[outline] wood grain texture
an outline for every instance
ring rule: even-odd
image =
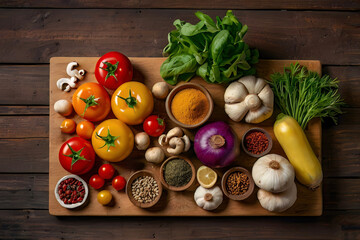
[[[48,190],[49,178],[48,174],[0,174],[0,209],[4,210],[5,209],[48,209],[49,205],[48,198],[48,194],[54,194],[53,191],[49,192]],[[331,210],[355,210],[360,208],[360,194],[358,190],[360,187],[360,179],[343,179],[325,178],[323,183],[324,195],[324,211]],[[106,187],[111,189],[111,186]],[[114,196],[121,195],[121,193]],[[107,185],[111,185],[108,182]]]
[[[14,116],[19,115],[23,116],[36,115],[49,115],[49,107],[47,106],[1,106],[0,104],[0,116]]]
[[[262,217],[240,218],[194,218],[190,217],[174,218],[169,217],[163,218],[134,217],[130,218],[108,217],[60,217],[56,218],[49,215],[46,210],[1,210],[0,215],[1,228],[0,239],[70,239],[89,240],[102,238],[111,239],[156,239],[163,240],[197,239],[201,240],[210,239],[222,239],[226,240],[241,239],[308,239],[319,240],[360,239],[360,211],[329,211],[320,217],[278,217],[266,218]]]
[[[271,213],[263,209],[253,194],[248,200],[240,202],[226,199],[220,207],[214,212],[207,212],[196,206],[193,197],[193,192],[199,184],[195,183],[188,190],[180,193],[169,191],[165,191],[159,203],[149,210],[141,209],[133,205],[124,193],[116,193],[110,188],[114,195],[115,203],[112,207],[99,208],[96,201],[96,191],[90,188],[90,201],[88,206],[77,211],[70,211],[60,206],[53,195],[49,194],[49,212],[53,215],[66,215],[129,216],[149,215],[156,216],[217,216],[282,215],[317,216],[322,214],[322,188],[312,191],[298,184],[298,200],[292,208],[283,213]],[[58,160],[58,149],[70,136],[57,131],[63,117],[56,113],[50,107],[49,164],[49,192],[53,191],[58,180],[68,173],[62,168]],[[69,61],[76,60],[82,68],[88,69],[86,78],[81,83],[96,81],[94,74],[90,67],[95,65],[98,58],[73,57],[69,58],[61,57],[50,59],[50,105],[60,98],[71,100],[72,94],[61,92],[54,83],[64,74],[63,70]],[[214,111],[209,121],[216,121],[220,120],[228,122],[240,140],[246,130],[255,126],[251,124],[232,122],[226,115],[224,111],[224,95],[225,87],[220,85],[208,84],[200,78],[193,78],[191,82],[200,83],[211,93],[214,103]],[[161,80],[160,74],[158,70],[165,58],[130,58],[134,67],[135,71],[133,80],[142,82],[150,88],[156,82]],[[146,162],[142,151],[134,150],[128,158],[121,162],[113,164],[118,171],[127,179],[134,172],[141,169],[151,170],[155,175],[159,175],[159,167]],[[308,127],[307,135],[317,156],[321,159],[321,125],[319,119],[315,119]],[[279,60],[262,60],[257,66],[259,77],[266,77],[273,71],[277,71],[295,61]],[[276,115],[258,125],[268,131],[274,139],[271,153],[285,154],[275,139],[272,128]],[[251,170],[255,160],[242,152],[233,165],[239,165]],[[313,71],[321,72],[321,66],[319,61],[298,61]],[[166,116],[164,101],[155,100],[154,112]],[[202,165],[192,151],[184,155],[191,159],[196,168]],[[220,181],[222,174],[227,169],[217,169]],[[170,129],[176,125],[168,120],[166,126]],[[138,128],[131,127],[134,133],[139,132]],[[190,133],[190,138],[196,133],[193,129]],[[83,177],[86,179],[91,176],[92,172]],[[79,121],[79,116],[74,116],[75,121]]]
[[[226,5],[222,0],[215,0],[210,2],[201,1],[179,0],[166,1],[158,0],[136,0],[120,1],[104,0],[100,1],[90,0],[73,0],[71,1],[57,0],[39,1],[33,0],[2,0],[0,3],[0,7],[23,8],[113,8],[169,8],[192,9],[271,9],[284,9],[329,10],[360,10],[360,5],[359,1],[353,0],[346,1],[328,0],[320,0],[316,1],[308,0],[281,0],[277,1],[261,0],[246,1],[242,0],[239,1],[233,0],[226,1]]]
[[[49,94],[48,92],[49,84],[47,80],[49,77],[49,70],[48,65],[0,65],[0,87],[1,91],[0,98],[0,105],[48,105]],[[3,45],[0,43],[1,47]]]
[[[48,132],[49,134],[48,128],[49,124],[48,117],[40,116],[0,116],[0,125],[2,126],[0,130],[0,139],[3,138],[13,139],[14,138],[25,138],[44,137],[48,137]]]
[[[48,81],[49,77],[49,65],[0,65],[0,105],[49,105],[49,96],[48,89],[49,85]],[[333,78],[337,77],[339,80],[339,90],[341,95],[349,106],[350,107],[360,107],[360,85],[360,66],[323,66],[323,74],[328,74]],[[42,115],[46,113],[46,108],[33,108],[21,109],[21,106],[12,108],[9,106],[0,106],[0,115],[20,115],[37,114]],[[8,85],[9,79],[14,79],[12,85]]]
[[[50,58],[54,56],[99,56],[111,50],[117,50],[129,56],[160,56],[163,49],[167,42],[167,33],[174,29],[172,25],[173,21],[178,18],[195,23],[197,21],[193,10],[163,10],[159,9],[147,10],[81,9],[0,9],[0,45],[0,63],[48,63]],[[359,47],[360,39],[360,29],[356,26],[360,25],[360,15],[356,12],[337,12],[319,11],[315,12],[299,11],[261,11],[237,10],[233,11],[239,19],[250,28],[245,39],[251,46],[259,49],[261,58],[282,59],[319,59],[323,64],[352,65],[358,65],[360,61]],[[217,16],[224,16],[225,10],[205,10],[213,18]],[[77,16],[73,18],[67,16]]]

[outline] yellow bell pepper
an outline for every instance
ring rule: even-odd
[[[142,83],[134,81],[130,81],[123,84],[114,92],[111,101],[111,107],[114,114],[118,119],[125,123],[129,125],[136,125],[140,124],[144,121],[146,117],[150,115],[153,110],[154,104],[153,97],[151,91]]]
[[[114,162],[118,162],[123,160],[130,155],[133,149],[134,143],[134,137],[133,133],[129,127],[124,123],[119,120],[115,119],[108,119],[99,124],[94,131],[92,135],[92,143],[94,150],[99,157],[107,161]]]
[[[307,186],[312,189],[318,187],[322,181],[323,176],[322,171],[321,165],[319,161],[313,151],[310,145],[304,132],[298,123],[295,119],[287,115],[282,114],[278,116],[277,120],[274,125],[274,131],[275,135],[281,146],[285,152],[290,162],[293,166],[295,170],[297,180],[301,183]]]

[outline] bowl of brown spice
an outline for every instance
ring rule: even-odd
[[[182,127],[191,129],[196,128],[200,126],[206,122],[210,117],[213,111],[214,106],[212,98],[209,92],[202,86],[198,84],[192,83],[187,83],[178,86],[173,89],[169,94],[167,98],[165,103],[166,111],[170,119],[178,125]]]
[[[153,206],[160,200],[162,193],[162,186],[160,180],[151,172],[146,170],[142,170],[136,172],[131,175],[127,182],[126,188],[126,192],[130,201],[136,206],[142,208],[149,208]]]
[[[189,159],[181,156],[174,156],[167,158],[163,163],[160,168],[160,179],[162,184],[168,189],[174,191],[183,191],[189,188],[193,183],[195,179],[195,168]]]
[[[225,173],[222,178],[221,186],[224,193],[227,197],[233,200],[244,200],[250,196],[253,193],[255,184],[253,179],[249,171],[244,168],[240,167],[234,167],[225,172]]]

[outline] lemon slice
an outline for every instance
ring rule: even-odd
[[[217,180],[217,175],[215,171],[210,168],[205,166],[202,166],[198,169],[197,174],[197,179],[200,185],[205,188],[210,188],[215,185],[215,184]]]

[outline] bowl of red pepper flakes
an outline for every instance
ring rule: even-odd
[[[89,190],[87,185],[85,181],[83,179],[76,175],[67,175],[60,179],[57,184],[55,188],[55,196],[60,205],[65,208],[70,209],[74,209],[84,205],[87,199],[89,194]]]
[[[271,151],[273,143],[272,144],[272,139],[269,133],[265,130],[261,128],[251,128],[243,135],[242,140],[242,147],[243,149],[249,156],[258,158],[263,156],[267,154]]]

